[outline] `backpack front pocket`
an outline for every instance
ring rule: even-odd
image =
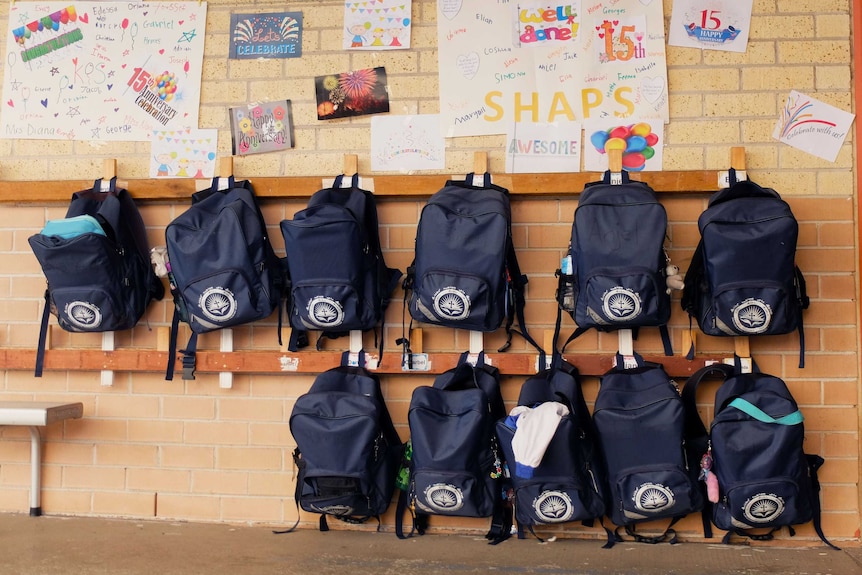
[[[679,467],[669,467],[665,465],[654,465],[622,470],[615,479],[613,486],[619,507],[620,518],[625,522],[683,515],[696,510],[695,499],[692,492],[694,487],[688,473]]]
[[[463,472],[417,469],[414,480],[415,503],[418,509],[431,514],[473,517],[487,517],[493,514],[493,496],[487,483],[481,476]]]
[[[790,296],[783,285],[777,282],[760,281],[758,282],[741,282],[718,287],[713,300],[713,308],[716,328],[729,335],[770,335],[787,333],[796,329],[796,314],[788,313],[788,308],[791,303]]]
[[[271,310],[259,308],[260,281],[252,281],[241,269],[228,269],[212,275],[194,280],[181,291],[190,313],[190,325],[193,330],[199,333],[246,323],[268,316]]]
[[[586,279],[584,293],[579,296],[584,303],[576,320],[579,326],[603,326],[607,327],[622,326],[632,327],[641,326],[654,326],[666,324],[669,318],[669,305],[664,305],[663,301],[669,298],[659,280],[659,274],[646,268],[632,268],[627,270],[611,269],[598,269]]]
[[[457,328],[480,331],[493,331],[499,327],[504,315],[495,308],[495,294],[491,294],[488,282],[480,277],[444,270],[430,270],[418,279],[413,296],[411,308],[416,319]]]
[[[734,485],[727,486],[724,497],[714,511],[714,521],[719,528],[727,530],[734,528],[744,529],[762,527],[776,527],[784,525],[805,523],[811,520],[812,514],[810,502],[801,496],[799,485],[790,478],[779,478],[769,481],[757,481],[741,482]]]
[[[317,280],[294,285],[292,291],[292,316],[298,320],[298,326],[314,330],[359,330],[373,327],[373,310],[365,310],[359,295],[351,284],[333,282],[329,283],[322,283]]]
[[[519,523],[526,524],[552,524],[583,520],[594,516],[582,500],[584,486],[576,484],[569,478],[542,478],[542,480],[525,482],[515,489],[515,513]]]

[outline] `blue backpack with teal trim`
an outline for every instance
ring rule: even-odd
[[[708,366],[693,374],[685,384],[682,395],[686,413],[686,429],[688,457],[692,464],[700,463],[700,478],[706,483],[708,504],[705,509],[704,528],[707,537],[711,536],[707,518],[711,506],[711,519],[715,526],[727,532],[723,542],[727,543],[733,534],[767,540],[772,539],[773,533],[786,525],[794,535],[792,526],[812,522],[818,536],[832,548],[821,530],[818,471],[825,461],[821,457],[804,453],[805,432],[802,413],[784,381],[778,377],[759,372],[755,365],[753,373],[742,373],[738,359],[736,367],[720,364]],[[723,380],[715,395],[715,411],[708,435],[696,408],[696,391],[699,383],[712,375]]]

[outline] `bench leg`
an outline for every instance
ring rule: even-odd
[[[30,509],[29,516],[34,517],[41,516],[42,512],[40,499],[41,483],[41,438],[39,428],[34,426],[29,426],[29,431],[31,439],[31,477],[30,500]]]

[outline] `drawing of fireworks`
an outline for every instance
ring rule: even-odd
[[[788,136],[790,132],[802,125],[808,123],[817,123],[835,127],[836,123],[824,120],[814,119],[814,115],[809,110],[815,106],[810,100],[805,98],[800,94],[789,96],[781,113],[780,122],[780,137],[784,138]]]

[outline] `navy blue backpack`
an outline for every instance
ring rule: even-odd
[[[703,509],[703,498],[697,479],[697,467],[689,465],[685,448],[685,411],[679,390],[660,364],[646,362],[637,354],[625,357],[617,354],[615,367],[602,376],[593,414],[607,468],[609,515],[614,524],[625,528],[626,532],[640,542],[656,543],[670,538],[670,543],[677,542],[673,525],[685,515]],[[670,517],[671,522],[663,533],[655,537],[645,537],[636,533],[636,524]]]
[[[660,328],[666,355],[673,355],[666,326],[671,314],[671,299],[667,290],[666,271],[669,262],[664,246],[667,227],[667,214],[654,192],[646,183],[630,180],[627,171],[620,172],[621,184],[611,183],[611,172],[606,170],[603,180],[587,184],[581,194],[574,214],[570,244],[564,266],[557,272],[559,276],[558,302],[560,307],[571,315],[578,327],[563,346],[591,328],[606,331],[654,326]]]
[[[468,353],[463,353],[457,366],[437,376],[432,386],[419,386],[413,392],[408,413],[412,449],[408,490],[402,491],[396,521],[396,535],[404,538],[402,523],[403,511],[409,507],[415,514],[413,528],[423,533],[429,515],[472,517],[492,517],[492,525],[486,537],[494,544],[509,538],[512,523],[511,510],[504,508],[502,490],[503,461],[495,433],[495,423],[507,414],[500,390],[500,374],[498,369],[485,363],[483,354],[479,354],[475,365],[468,362]]]
[[[600,519],[605,515],[603,465],[597,435],[583,395],[577,369],[554,354],[551,366],[530,377],[522,384],[517,405],[523,408],[535,409],[549,403],[559,410],[562,406],[567,413],[561,417],[537,466],[524,469],[519,460],[530,454],[516,453],[514,441],[523,415],[509,415],[496,423],[496,433],[509,470],[515,518],[517,522],[519,538],[523,538],[524,526],[535,534],[533,527],[579,521],[589,525],[595,519]],[[540,354],[540,366],[545,364],[544,354]],[[546,419],[536,411],[539,418]],[[538,458],[534,455],[527,460]]]
[[[474,185],[472,172],[464,181],[447,181],[444,187],[429,198],[420,215],[415,242],[415,259],[408,269],[404,283],[405,298],[409,297],[409,313],[415,321],[473,331],[492,332],[505,325],[508,338],[500,352],[509,347],[512,333],[518,333],[534,347],[539,348],[528,334],[524,318],[526,276],[521,273],[512,238],[509,190],[491,183],[491,176],[486,171],[482,185]],[[521,331],[512,329],[515,318]]]
[[[401,459],[402,445],[383,397],[378,376],[364,368],[364,354],[359,353],[359,366],[348,366],[349,352],[344,352],[341,365],[319,374],[308,391],[297,399],[288,422],[297,446],[292,457],[298,470],[295,496],[297,507],[309,512],[320,514],[320,530],[327,531],[326,515],[351,523],[362,522],[372,517],[379,518],[389,506],[394,492],[396,476]]]
[[[198,334],[249,323],[269,317],[274,311],[279,310],[279,343],[281,322],[280,305],[283,298],[284,284],[283,265],[272,248],[264,220],[250,181],[237,182],[231,178],[215,178],[210,188],[193,194],[191,207],[168,224],[165,233],[170,285],[175,305],[172,323],[166,380],[173,378],[179,321],[187,323],[193,333],[183,353],[183,379],[194,379],[196,344]]]
[[[290,300],[288,316],[293,329],[288,349],[294,351],[308,343],[306,330],[320,330],[325,337],[336,337],[354,330],[382,329],[383,317],[392,293],[402,275],[400,271],[386,266],[379,238],[376,201],[372,192],[358,188],[358,175],[354,175],[350,187],[342,188],[343,175],[338,175],[331,188],[321,189],[311,196],[306,208],[289,220],[283,220],[280,225],[285,244]]]
[[[800,341],[800,367],[804,367],[804,339],[802,313],[809,305],[804,276],[795,262],[798,231],[798,224],[789,206],[774,189],[762,187],[749,180],[737,180],[735,170],[730,169],[730,186],[712,195],[707,208],[697,220],[701,238],[685,277],[681,306],[705,333],[714,336],[746,336],[786,334],[798,330]]]
[[[62,330],[73,332],[104,332],[131,329],[137,324],[151,301],[164,298],[164,286],[155,274],[151,264],[145,225],[132,197],[127,190],[116,187],[116,178],[112,178],[106,190],[102,190],[102,179],[96,180],[93,188],[73,193],[65,219],[49,221],[41,232],[30,237],[28,241],[46,277],[47,285],[37,353],[35,376],[40,378],[42,373],[49,314],[54,313]]]
[[[760,540],[771,540],[774,532],[786,526],[793,536],[793,525],[812,522],[816,533],[824,543],[837,550],[826,538],[820,524],[820,487],[816,471],[825,463],[820,456],[804,453],[804,418],[785,382],[777,377],[759,372],[755,364],[753,373],[743,373],[737,357],[735,366],[716,364],[702,368],[687,380],[682,394],[686,410],[686,432],[691,446],[690,460],[701,462],[701,478],[712,487],[712,493],[707,489],[708,502],[704,510],[704,530],[707,537],[711,536],[708,519],[726,533],[723,542],[727,543],[734,534]],[[704,379],[717,377],[721,383],[715,394],[714,415],[708,432],[697,411],[696,396],[698,386]]]

